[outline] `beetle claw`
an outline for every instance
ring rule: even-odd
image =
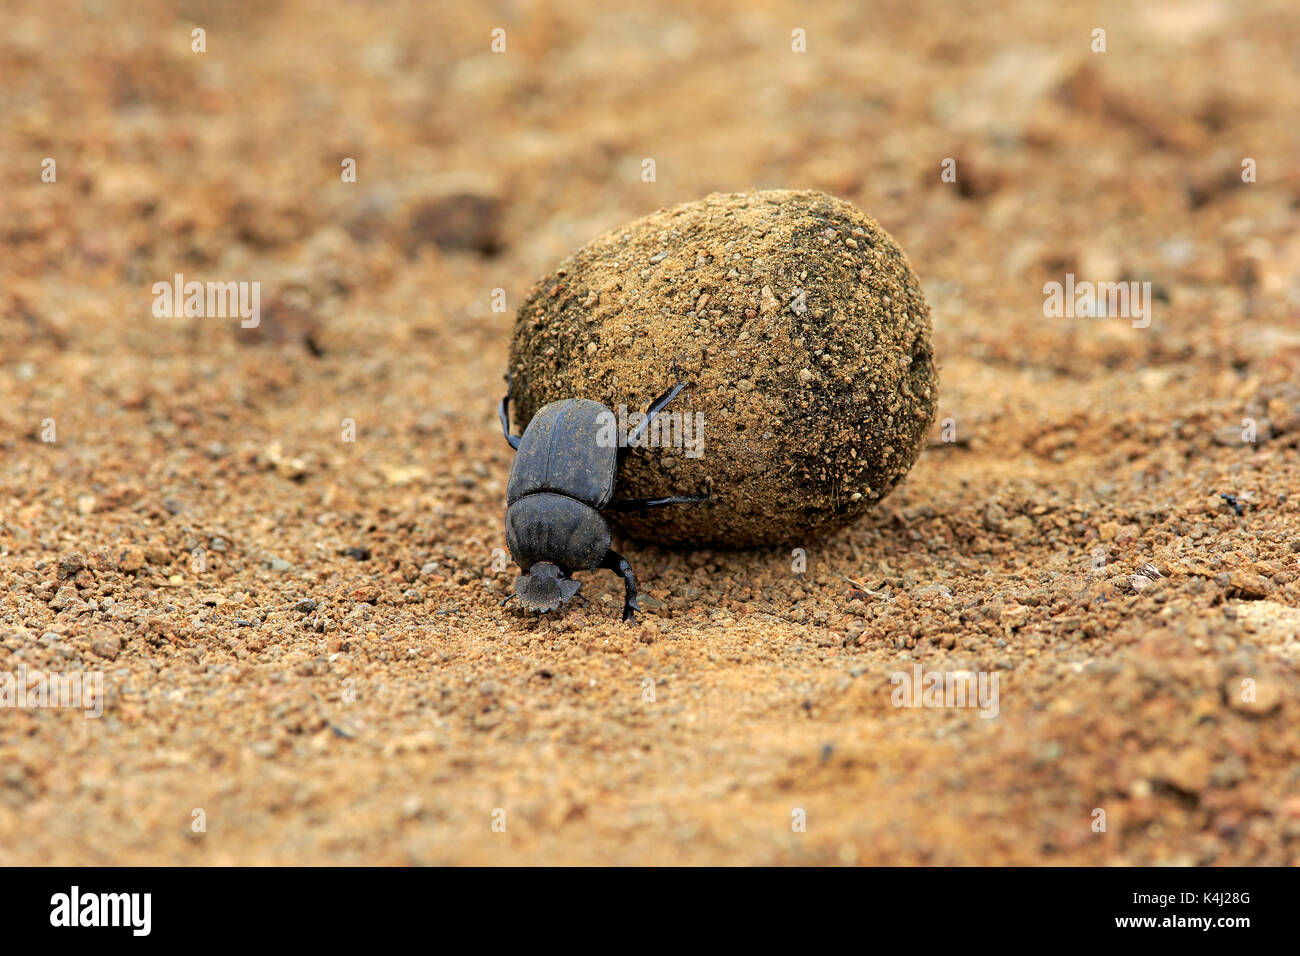
[[[671,363],[671,366],[675,382],[678,384],[682,383],[683,379],[682,372],[681,374],[678,358],[674,356]]]

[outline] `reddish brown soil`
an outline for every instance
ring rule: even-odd
[[[0,863],[1300,863],[1300,306],[1298,17],[1291,1],[1195,0],[1142,12],[1117,5],[1010,2],[960,12],[941,4],[653,3],[631,12],[596,2],[541,6],[240,4],[52,2],[11,7],[0,35],[0,151],[6,169],[0,259],[0,670],[103,671],[104,716],[52,708],[0,709]],[[808,546],[802,575],[788,550],[678,551],[627,543],[645,592],[643,624],[623,626],[614,576],[587,575],[587,604],[540,622],[500,606],[514,575],[497,557],[510,453],[494,421],[515,307],[535,279],[600,232],[671,203],[747,188],[823,188],[874,216],[909,254],[933,311],[941,402],[932,442],[903,484],[857,525]],[[1043,285],[1067,275],[1152,282],[1153,320],[1044,318]],[[262,320],[154,317],[151,287],[174,276],[262,283]],[[999,710],[893,707],[891,674],[923,669],[999,674]],[[343,157],[357,159],[357,183],[339,181]],[[507,52],[490,53],[492,28],[506,28]],[[1107,53],[1089,51],[1094,27],[1107,29]],[[190,52],[193,27],[206,28],[207,53]],[[57,160],[57,182],[40,181],[42,158]],[[792,29],[806,30],[807,53],[791,52]],[[1258,182],[1240,181],[1245,157],[1257,161]]]

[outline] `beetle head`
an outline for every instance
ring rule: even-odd
[[[547,562],[540,562],[533,565],[528,572],[519,576],[515,584],[515,592],[523,606],[529,610],[544,613],[555,610],[570,600],[580,589],[580,583],[566,577],[557,565]]]

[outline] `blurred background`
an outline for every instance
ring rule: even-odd
[[[273,327],[336,352],[397,335],[457,359],[498,358],[513,314],[486,314],[493,288],[505,288],[511,311],[534,278],[591,237],[649,210],[719,190],[817,186],[856,203],[898,237],[932,292],[942,355],[969,358],[1000,353],[1024,332],[1034,339],[1033,364],[1061,371],[1081,362],[1132,363],[1194,346],[1226,305],[1257,320],[1252,332],[1237,326],[1214,347],[1273,346],[1271,325],[1296,319],[1297,88],[1297,20],[1293,4],[1192,1],[1160,4],[1086,3],[1059,9],[1036,3],[731,4],[341,3],[324,12],[309,3],[6,3],[2,144],[8,160],[3,344],[13,350],[109,330],[123,352],[138,354],[175,335],[219,335],[226,330],[161,327],[138,314],[142,287],[176,273],[259,278],[272,299]],[[1082,349],[1069,322],[1040,328],[1041,284],[1071,271],[1098,279],[1151,278],[1172,305],[1157,335],[1127,336],[1117,327]],[[58,161],[58,189],[39,179],[43,157]],[[1242,158],[1257,160],[1259,182],[1241,189]],[[944,158],[957,160],[957,183],[940,181]],[[356,159],[356,183],[341,182],[342,159]],[[206,53],[191,52],[193,28],[206,31]],[[655,161],[655,182],[642,182],[644,159]],[[1097,28],[1106,30],[1104,53],[1092,52]],[[491,51],[495,29],[503,30],[505,53]]]

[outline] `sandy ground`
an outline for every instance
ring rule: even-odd
[[[1120,4],[871,5],[666,2],[623,11],[605,3],[339,5],[327,15],[309,3],[53,3],[7,4],[0,39],[0,230],[0,672],[103,672],[103,716],[50,706],[0,709],[0,863],[892,863],[1300,863],[1300,234],[1299,17],[1289,0],[1194,0],[1140,12]],[[643,581],[643,623],[620,624],[621,587],[610,574],[587,575],[587,605],[539,622],[501,604],[515,574],[500,558],[504,488],[512,455],[494,423],[514,310],[534,280],[580,244],[628,219],[718,190],[818,187],[850,200],[882,223],[909,254],[933,308],[941,403],[932,441],[903,485],[855,527],[806,544],[803,572],[789,549],[731,552],[621,544]],[[1043,317],[1043,284],[1065,278],[1151,282],[1152,319]],[[261,326],[221,317],[156,318],[153,283],[186,280],[261,282]],[[894,706],[892,674],[997,674],[994,708]]]

